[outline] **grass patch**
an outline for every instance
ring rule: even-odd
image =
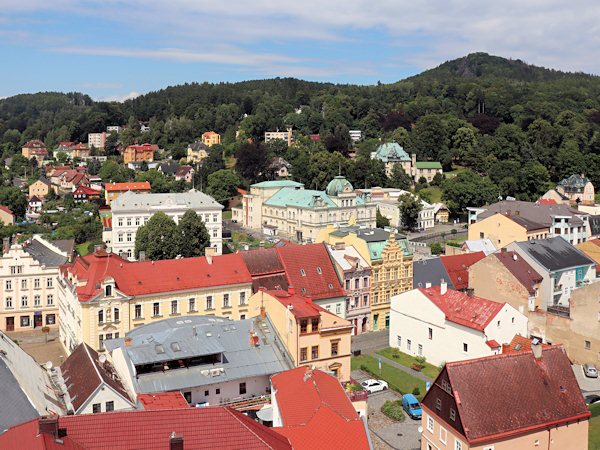
[[[600,416],[595,416],[590,419],[589,424],[589,435],[588,433],[589,439],[588,448],[591,450],[595,450],[600,449]]]
[[[228,211],[223,211],[222,214],[222,220],[231,220],[232,218],[232,211],[230,210]]]
[[[410,367],[417,362],[415,357],[401,352],[395,348],[389,347],[384,349],[376,351],[376,353],[402,365],[408,368],[412,368]],[[422,364],[425,366],[421,371],[424,375],[429,377],[435,379],[439,373],[439,368],[431,364],[425,363]]]
[[[402,406],[402,400],[401,399],[394,401],[386,400],[384,404],[382,405],[381,410],[383,414],[396,421],[403,421],[405,417],[404,412]]]
[[[84,256],[88,254],[88,246],[90,242],[87,242],[80,244],[75,247],[80,256]]]
[[[441,202],[441,200],[442,192],[440,188],[436,186],[432,186],[423,189],[419,192],[426,192],[426,194],[431,201],[430,203]]]
[[[426,393],[425,382],[418,378],[394,367],[382,361],[382,373],[381,378],[379,375],[378,360],[370,355],[363,355],[351,358],[351,370],[363,370],[375,378],[382,379],[387,382],[390,388],[402,394],[408,393],[412,393],[415,388],[418,388],[421,393]]]

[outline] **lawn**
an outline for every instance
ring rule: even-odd
[[[230,210],[228,211],[223,211],[222,214],[222,219],[223,221],[227,220],[231,220],[232,218],[232,211]]]
[[[398,351],[394,348],[389,347],[375,352],[387,358],[404,366],[409,368],[416,363],[415,357],[409,355]],[[426,363],[424,363],[425,368],[421,372],[425,375],[435,380],[439,372],[439,368],[433,365]]]
[[[435,186],[431,186],[427,188],[426,188],[419,192],[425,192],[429,195],[431,200],[430,203],[433,204],[431,203],[441,202],[441,198],[442,192],[440,188]]]
[[[412,393],[415,388],[418,388],[420,393],[416,396],[420,399],[425,393],[425,382],[420,379],[394,367],[382,361],[382,373],[381,378],[379,375],[378,360],[370,355],[362,355],[351,359],[351,366],[352,370],[360,370],[366,368],[369,373],[375,378],[382,379],[388,383],[390,389],[400,392],[401,394],[408,393]]]
[[[75,248],[79,255],[84,256],[88,254],[88,246],[90,243],[91,242],[86,242],[75,246]]]
[[[589,441],[588,448],[591,450],[596,450],[600,449],[600,416],[596,416],[591,418],[589,422]]]

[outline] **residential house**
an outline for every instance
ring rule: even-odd
[[[261,287],[267,290],[275,290],[280,289],[287,290],[289,285],[285,270],[277,251],[277,246],[271,248],[239,252],[252,278],[252,293],[257,293]]]
[[[436,202],[432,204],[432,205],[434,209],[434,218],[436,223],[448,223],[449,221],[449,213],[450,213],[448,208],[445,204],[438,202]]]
[[[84,343],[80,343],[60,366],[60,381],[65,387],[68,397],[68,408],[71,413],[78,414],[85,414],[136,409],[136,403],[122,381],[117,375],[114,368],[104,355],[100,356],[97,352]]]
[[[217,132],[209,131],[211,132],[207,132],[203,133],[202,138],[202,143],[209,147],[216,144],[220,144],[221,143],[221,139],[220,134],[216,133]]]
[[[371,200],[375,203],[376,207],[383,216],[390,220],[390,226],[396,228],[400,228],[404,226],[402,222],[399,207],[402,203],[400,197],[407,194],[421,202],[421,210],[419,211],[416,225],[417,229],[422,230],[433,228],[435,224],[435,211],[433,206],[426,202],[420,199],[410,192],[400,189],[375,187],[370,189],[357,189],[357,193],[367,194],[371,196]]]
[[[560,181],[555,188],[558,193],[568,198],[569,204],[582,204],[593,205],[595,202],[595,190],[591,181],[582,174],[574,174],[567,178]]]
[[[151,144],[146,143],[141,145],[131,145],[126,148],[123,153],[124,160],[124,164],[127,164],[131,162],[140,162],[145,161],[148,163],[154,161],[154,152],[155,150]]]
[[[514,242],[507,246],[507,250],[513,251],[522,257],[543,278],[540,291],[540,308],[560,315],[569,313],[570,298],[575,290],[594,281],[596,274],[596,263],[560,236],[549,239]]]
[[[42,141],[38,140],[29,140],[22,148],[22,155],[29,160],[34,157],[36,157],[39,155],[48,155],[48,153],[45,145]]]
[[[59,153],[64,153],[67,157],[68,159],[72,159],[72,149],[73,143],[71,142],[64,142],[66,143],[61,143],[54,151],[53,149],[53,154],[54,158],[58,159]]]
[[[185,315],[157,321],[137,327],[127,332],[124,339],[114,339],[105,343],[118,375],[128,389],[139,394],[179,391],[191,406],[225,405],[236,408],[252,399],[255,406],[268,403],[269,383],[270,376],[293,367],[293,361],[279,338],[275,329],[268,320],[260,317],[242,320],[231,320],[209,316]]]
[[[176,181],[183,180],[189,183],[192,183],[194,175],[196,173],[195,169],[192,166],[186,165],[180,167],[178,171],[175,173],[175,177]]]
[[[497,247],[501,248],[514,241],[523,241],[531,239],[544,239],[548,237],[562,236],[568,241],[575,244],[586,241],[588,237],[588,214],[572,210],[568,205],[560,204],[559,205],[527,202],[512,200],[506,200],[494,204],[485,209],[477,208],[469,208],[469,223],[468,236],[470,240],[490,238]]]
[[[501,353],[501,344],[510,342],[515,334],[527,335],[527,318],[507,303],[500,303],[454,290],[448,290],[446,284],[442,283],[439,287],[419,288],[394,296],[391,302],[389,345],[411,355],[426,357],[427,361],[434,365],[439,365],[449,361],[456,361],[486,356]]]
[[[188,145],[187,152],[187,157],[186,159],[188,163],[192,163],[197,164],[201,163],[204,159],[208,157],[208,153],[210,149],[210,146],[200,141],[196,141]]]
[[[281,140],[286,141],[289,147],[293,141],[293,135],[292,131],[293,127],[289,125],[286,125],[286,131],[279,131],[279,130],[272,132],[265,132],[265,144],[273,140],[277,139]]]
[[[366,419],[361,419],[338,380],[325,372],[307,366],[286,371],[271,377],[273,430],[287,437],[295,449],[313,449],[318,446],[342,449],[371,449]]]
[[[106,183],[104,187],[105,191],[105,197],[107,205],[110,206],[112,201],[114,200],[124,193],[131,191],[137,193],[142,194],[146,194],[150,192],[151,186],[149,182],[132,182],[130,183]]]
[[[189,209],[195,211],[203,220],[210,237],[210,245],[218,256],[222,253],[222,213],[223,206],[206,194],[193,189],[187,192],[179,193],[150,193],[142,195],[132,191],[126,192],[111,202],[112,218],[112,251],[129,259],[135,259],[134,250],[137,230],[141,225],[145,225],[156,212],[161,211],[174,220],[177,225],[183,216]]]
[[[94,199],[100,199],[102,192],[84,185],[79,185],[72,194],[76,203],[90,202]]]
[[[596,238],[576,245],[574,246],[585,254],[596,263],[596,278],[600,278],[600,239]]]
[[[174,177],[175,173],[179,170],[179,164],[176,162],[166,162],[159,164],[159,165],[157,169],[159,172],[165,175],[173,175]]]
[[[29,196],[30,198],[34,196],[41,197],[45,197],[52,189],[57,195],[58,191],[58,186],[51,183],[48,179],[44,177],[40,177],[40,178],[29,186]]]
[[[417,162],[415,153],[409,156],[403,148],[395,142],[389,142],[379,146],[376,151],[371,153],[371,159],[376,159],[381,161],[385,164],[386,175],[389,177],[392,173],[393,166],[399,163],[407,175],[408,174],[415,183],[423,176],[429,184],[437,173],[443,173],[441,163],[430,161]]]
[[[84,144],[80,143],[72,147],[72,158],[87,158],[91,155],[91,151],[89,147]]]
[[[34,195],[29,199],[28,206],[28,212],[32,212],[37,213],[41,212],[43,205],[43,201],[38,196]]]
[[[110,132],[103,132],[99,133],[89,133],[88,136],[88,145],[90,148],[93,147],[100,150],[104,150],[106,139],[108,135],[109,137]]]
[[[65,191],[74,191],[77,187],[82,186],[89,186],[89,181],[86,173],[82,173],[74,170],[70,170],[61,174],[60,179],[60,188]]]
[[[117,134],[123,131],[125,127],[124,126],[114,125],[110,125],[112,126],[107,126],[106,130],[108,134],[109,133],[116,132]]]
[[[0,305],[0,331],[21,331],[44,326],[56,326],[59,317],[57,278],[60,266],[73,258],[74,240],[60,241],[46,241],[37,235],[22,244],[16,244],[10,245],[8,237],[4,239],[4,252],[0,260],[0,290],[2,298]]]
[[[0,407],[0,439],[6,430],[22,422],[36,418],[42,415],[67,413],[61,392],[53,387],[50,373],[39,364],[16,343],[4,333],[0,332],[0,380],[0,397],[2,401],[2,407]],[[16,446],[6,446],[0,441],[0,448],[28,448],[21,443]]]
[[[268,167],[268,171],[274,175],[275,177],[284,178],[291,176],[292,165],[285,160],[281,157],[277,156],[272,159]]]
[[[565,351],[560,345],[544,349],[535,346],[533,352],[517,352],[458,362],[448,362],[438,376],[422,400],[422,425],[421,450],[518,449],[549,448],[564,449],[588,449],[589,412]]]
[[[0,206],[0,222],[4,225],[14,225],[15,223],[15,216],[12,210],[11,211],[8,207],[1,205]]]
[[[309,365],[322,370],[333,372],[334,376],[342,381],[350,381],[351,336],[352,324],[313,302],[311,298],[296,293],[294,288],[290,287],[286,290],[259,291],[250,298],[249,305],[251,312],[259,311],[261,316],[268,317],[280,336],[287,350],[291,355],[295,367],[305,366]]]
[[[242,413],[226,407],[216,407],[153,410],[122,411],[89,415],[45,416],[16,425],[0,436],[0,447],[9,449],[16,448],[26,448],[30,450],[62,450],[66,448],[78,449],[119,448],[170,449],[176,450],[205,448],[236,449],[241,447],[249,449],[291,450],[292,448],[287,438],[248,417]]]
[[[131,262],[98,248],[93,254],[79,257],[72,263],[61,266],[59,277],[60,338],[68,352],[84,341],[96,350],[104,350],[104,341],[121,336],[135,327],[167,317],[178,317],[184,314],[192,315],[203,314],[220,316],[233,319],[246,318],[249,312],[247,301],[251,292],[251,278],[241,257],[236,254],[156,261]]]
[[[335,267],[346,293],[345,318],[353,324],[352,334],[355,335],[367,332],[370,328],[370,283],[372,272],[371,268],[363,257],[358,252],[354,247],[341,244],[337,246],[330,246],[328,250],[335,264]]]
[[[362,131],[360,130],[349,130],[349,134],[352,141],[355,142],[361,140],[362,136]]]
[[[441,261],[445,268],[455,289],[459,291],[466,291],[468,287],[469,277],[469,267],[476,262],[484,258],[486,253],[482,252],[477,252],[475,253],[470,253],[461,255],[443,256],[440,257]],[[431,284],[434,286],[438,284]]]

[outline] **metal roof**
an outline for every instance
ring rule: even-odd
[[[23,246],[23,250],[27,253],[40,264],[49,267],[57,267],[68,262],[68,256],[54,251],[37,236],[29,242]]]
[[[548,271],[557,271],[580,266],[593,265],[595,262],[578,249],[561,237],[555,237],[549,239],[524,241],[522,242],[516,242],[516,244]]]

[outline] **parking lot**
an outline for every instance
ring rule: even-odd
[[[581,390],[584,392],[584,395],[591,394],[596,394],[600,395],[600,378],[590,378],[585,376],[582,365],[578,364],[573,364],[572,368]]]
[[[390,449],[415,450],[420,449],[420,434],[418,429],[421,424],[421,420],[414,420],[407,416],[403,422],[396,422],[381,413],[381,407],[386,400],[395,401],[402,397],[392,390],[385,390],[369,394],[368,401],[368,424],[372,442],[375,449]],[[352,371],[352,377],[359,383],[369,378],[369,376],[360,371]]]

